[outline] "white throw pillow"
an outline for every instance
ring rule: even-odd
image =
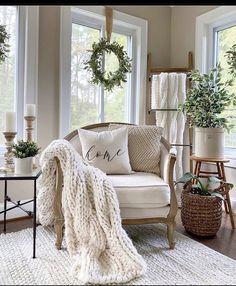
[[[83,158],[93,166],[98,168],[107,174],[128,174],[132,172],[131,166],[129,161],[128,146],[128,131],[127,126],[125,126],[116,130],[98,132],[81,129],[78,130],[81,143],[82,149]]]

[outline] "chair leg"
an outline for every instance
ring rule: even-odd
[[[167,236],[169,244],[170,249],[174,249],[175,245],[174,236],[175,235],[176,223],[175,221],[172,222],[167,224]]]
[[[63,238],[63,234],[64,218],[62,208],[62,185],[63,177],[62,170],[60,164],[59,159],[55,159],[57,160],[56,185],[55,195],[54,202],[54,212],[55,216],[54,227],[56,234],[56,242],[55,244],[57,249],[60,250],[61,248]]]
[[[60,219],[56,220],[55,219],[54,227],[56,235],[56,242],[55,244],[57,249],[60,250],[61,248],[62,243],[63,239],[63,232],[64,220]]]

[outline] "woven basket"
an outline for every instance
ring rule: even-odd
[[[219,229],[221,225],[222,211],[222,201],[218,198],[211,196],[204,196],[190,193],[189,191],[183,190],[181,197],[182,206],[181,209],[181,217],[182,223],[186,230],[187,231],[196,235],[201,236],[212,236],[216,234]]]

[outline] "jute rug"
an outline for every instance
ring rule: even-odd
[[[124,227],[132,239],[134,244],[138,251],[146,260],[148,267],[146,275],[141,278],[131,281],[129,285],[232,285],[236,284],[236,261],[221,254],[177,232],[176,237],[177,244],[174,250],[169,250],[166,235],[166,226],[159,224],[157,225],[129,226]],[[55,235],[52,228],[44,228],[38,225],[37,230],[37,242],[36,259],[32,259],[32,229],[26,229],[19,232],[0,235],[0,285],[81,285],[80,281],[70,276],[69,271],[71,264],[65,243],[63,241],[63,249],[59,251],[55,249]]]

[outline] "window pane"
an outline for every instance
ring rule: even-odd
[[[10,51],[8,54],[8,56],[4,62],[0,64],[0,131],[1,129],[0,136],[0,145],[4,145],[5,139],[2,133],[5,126],[5,111],[15,111],[15,67],[16,45],[16,15],[17,9],[13,6],[0,6],[0,25],[6,25],[6,29],[10,37],[9,39]]]
[[[225,56],[226,51],[231,48],[234,43],[235,45],[236,33],[236,26],[232,26],[232,27],[222,30],[218,32],[218,43],[217,50],[218,62],[220,62],[223,69],[224,69],[223,74],[223,80],[225,81],[227,78],[228,74],[228,70],[227,59]],[[225,144],[227,148],[227,155],[231,155],[236,156],[236,144],[236,118],[234,118],[236,113],[236,111],[235,107],[231,106],[229,106],[228,110],[224,111],[223,115],[224,115],[228,117],[230,122],[235,125],[235,127],[231,130],[229,134],[226,131],[225,136]],[[235,79],[233,86],[229,88],[230,92],[235,92],[236,88],[236,81]]]
[[[90,77],[89,73],[84,69],[84,62],[89,59],[89,54],[88,50],[92,48],[92,42],[98,42],[100,33],[100,31],[96,29],[72,23],[72,36],[71,59],[71,98],[70,129],[71,131],[79,127],[98,122],[99,116],[99,87],[96,86],[89,83]]]
[[[128,82],[123,83],[121,87],[115,87],[112,92],[104,91],[104,111],[105,112],[104,119],[106,121],[110,121],[127,122],[128,120]],[[116,56],[112,53],[110,54],[106,54],[105,59],[105,71],[107,72],[111,71],[112,72],[116,71],[119,67],[119,63]],[[111,41],[115,41],[124,47],[124,49],[127,53],[129,37],[113,32],[112,34]],[[127,77],[128,80],[128,74]]]

